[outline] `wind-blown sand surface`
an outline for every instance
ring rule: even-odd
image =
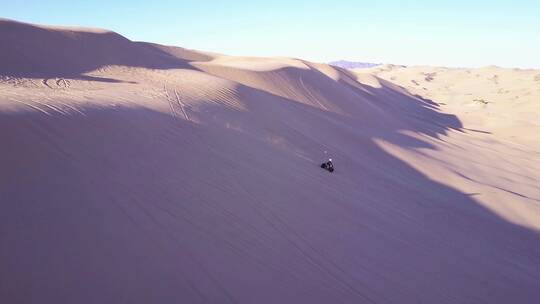
[[[429,95],[406,86],[410,70],[399,72],[373,70],[368,75],[296,59],[232,57],[132,41],[109,31],[42,27],[0,19],[0,142],[2,146],[0,161],[0,303],[535,303],[540,295],[540,147],[534,135],[538,126],[538,81],[525,84],[512,78],[537,73],[532,71],[498,71],[500,87],[518,100],[499,98],[492,106],[466,100],[466,79],[457,75],[424,84]],[[333,175],[319,168],[320,162],[331,155],[337,168]],[[493,96],[471,91],[474,97],[492,101]],[[470,70],[482,78],[489,72]],[[452,86],[451,96],[441,88]]]
[[[540,70],[508,69],[492,66],[476,69],[432,67],[419,66],[411,67],[387,66],[389,65],[368,70],[370,74],[386,79],[403,87],[408,91],[437,102],[441,110],[458,115],[460,120],[468,126],[473,127],[483,128],[499,137],[529,145],[534,145],[537,151],[540,143],[540,93]],[[367,70],[354,70],[359,74],[363,74]]]

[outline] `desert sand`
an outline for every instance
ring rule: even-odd
[[[540,72],[494,68],[462,69],[387,66],[351,71],[299,59],[234,57],[129,40],[107,30],[40,26],[0,19],[0,207],[0,303],[537,303],[540,293],[540,169],[539,116]],[[336,170],[333,174],[319,169],[319,163],[332,156]]]

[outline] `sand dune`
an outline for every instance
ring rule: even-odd
[[[374,71],[367,75],[297,59],[234,57],[130,41],[114,32],[37,26],[2,20],[0,28],[0,98],[0,141],[2,145],[0,183],[0,301],[7,303],[397,303],[535,303],[540,293],[539,145],[525,144],[525,136],[514,140],[475,123],[433,96],[422,95],[388,74],[399,71]],[[333,175],[320,169],[318,164],[329,156],[335,160],[336,170]],[[531,99],[530,109],[538,109]]]
[[[29,77],[56,77],[65,76],[76,77],[82,73],[92,71],[105,66],[116,65],[161,69],[172,68],[188,68],[190,60],[203,60],[211,58],[207,55],[175,47],[158,46],[150,43],[133,42],[114,32],[98,29],[89,29],[39,26],[0,19],[0,35],[2,39],[2,55],[0,59],[0,64],[3,75]]]
[[[460,116],[460,119],[472,127],[488,130],[498,136],[538,147],[540,127],[540,107],[538,103],[540,96],[539,70],[508,69],[492,66],[476,69],[456,69],[436,67],[421,67],[414,67],[374,68],[368,72],[391,81],[424,98],[436,100],[443,110]],[[355,70],[359,74],[367,73],[365,70]]]

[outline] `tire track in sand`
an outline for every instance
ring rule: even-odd
[[[164,85],[164,89],[166,97],[170,107],[171,114],[175,117],[180,119],[179,115],[176,109],[174,108],[179,108],[180,112],[182,112],[182,114],[187,121],[191,121],[191,120],[185,109],[186,105],[182,102],[177,90],[178,89],[173,89],[174,95],[170,94],[170,90],[165,86]]]

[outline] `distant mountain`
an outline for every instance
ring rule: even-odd
[[[357,62],[342,60],[337,61],[329,62],[329,64],[335,66],[348,69],[359,68],[369,68],[381,65],[382,64],[375,63]]]

